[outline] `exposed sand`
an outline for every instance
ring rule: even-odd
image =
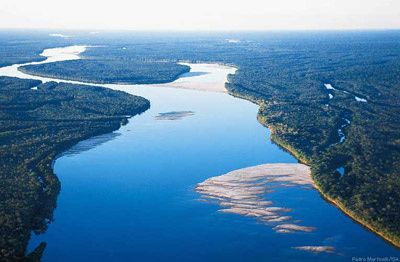
[[[228,39],[226,40],[230,43],[240,43],[241,41],[237,39]]]
[[[278,230],[282,229],[287,230],[296,231],[311,232],[315,230],[316,229],[315,227],[311,227],[301,226],[294,224],[283,224],[275,227],[274,229]]]
[[[54,34],[49,34],[49,36],[54,37],[69,38],[70,36],[57,33],[52,33]]]
[[[171,82],[173,83],[160,84],[156,84],[153,86],[160,87],[167,87],[185,89],[202,91],[215,92],[219,92],[226,93],[227,91],[225,87],[225,82]]]
[[[215,63],[210,63],[208,64],[200,64],[198,65],[202,65],[206,67],[217,69],[221,69],[232,70],[232,67],[228,66]],[[185,63],[179,63],[182,64],[187,65],[189,66],[193,64]]]
[[[53,62],[71,60],[76,60],[80,59],[80,58],[79,54],[83,53],[87,48],[92,46],[80,46],[74,45],[76,46],[70,46],[66,47],[58,48],[45,49],[40,55],[48,58],[47,59],[47,60],[41,62],[33,63],[31,64],[40,64]]]
[[[315,253],[323,253],[321,252],[330,253],[335,253],[335,248],[331,246],[302,246],[300,247],[292,247],[295,249],[307,251]]]
[[[190,111],[170,111],[172,112],[159,113],[159,115],[154,117],[155,119],[160,120],[176,120],[181,119],[184,117],[194,115],[194,112]]]
[[[284,207],[273,206],[274,202],[266,200],[267,194],[281,187],[294,186],[306,189],[314,187],[312,179],[310,175],[310,170],[308,166],[301,164],[265,164],[262,165],[236,170],[220,176],[210,178],[203,182],[198,184],[196,188],[196,192],[200,193],[202,197],[210,202],[216,203],[223,207],[220,212],[236,214],[253,217],[263,223],[270,225],[275,225],[274,230],[278,233],[300,233],[315,231],[316,227],[298,225],[299,221],[294,221],[291,216],[285,215],[292,210]],[[286,222],[292,220],[289,224]]]
[[[200,64],[180,63],[180,64],[189,66],[191,68],[189,73],[183,74],[180,78],[175,81],[171,83],[162,84],[158,84],[152,85],[158,87],[165,87],[186,89],[193,90],[215,92],[219,92],[226,93],[225,83],[227,82],[227,78],[228,74],[233,74],[237,71],[235,68],[223,65],[213,63],[205,64]]]

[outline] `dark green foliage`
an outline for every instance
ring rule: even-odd
[[[400,245],[400,157],[400,73],[400,57],[394,54],[400,52],[400,37],[392,39],[373,43],[364,39],[353,41],[349,38],[346,44],[331,38],[329,45],[323,41],[319,42],[320,47],[311,42],[304,45],[297,43],[296,47],[288,46],[285,52],[268,52],[262,60],[263,67],[255,67],[250,64],[237,61],[240,66],[239,73],[231,77],[231,82],[227,87],[232,93],[258,100],[261,106],[259,113],[261,121],[274,129],[273,139],[281,145],[293,152],[299,159],[313,165],[312,174],[317,184],[326,195],[340,204],[356,218]],[[346,136],[344,143],[338,143],[339,137],[337,131],[343,123],[343,118],[351,120],[351,124],[343,130]],[[331,101],[327,97],[328,92],[323,83],[329,83],[339,90],[329,91],[335,96]],[[368,103],[358,102],[354,99],[354,95],[367,99]],[[336,168],[345,167],[345,174],[341,177]]]
[[[169,62],[159,62],[137,61],[131,59],[121,58],[119,59],[111,58],[109,59],[89,59],[66,61],[36,65],[30,65],[19,68],[19,70],[30,74],[69,80],[73,80],[97,83],[142,84],[146,84],[165,83],[174,81],[182,74],[187,72],[191,69],[187,66]]]
[[[52,162],[59,153],[81,140],[118,129],[128,116],[140,113],[149,108],[149,101],[143,98],[134,96],[121,92],[99,87],[67,84],[48,83],[39,85],[36,90],[30,89],[41,82],[7,77],[0,77],[0,178],[0,261],[18,261],[23,259],[28,241],[32,230],[38,234],[46,230],[48,223],[52,221],[53,211],[56,206],[56,200],[60,190],[60,184],[52,169]],[[27,261],[37,261],[44,249],[43,244],[27,257]]]
[[[0,67],[8,66],[13,64],[17,64],[30,62],[35,61],[41,61],[46,59],[45,57],[39,56],[43,51],[44,49],[53,47],[62,46],[68,45],[65,40],[52,37],[49,37],[49,33],[44,32],[40,33],[37,32],[17,30],[13,31],[4,31],[0,30]]]
[[[28,254],[24,260],[24,262],[40,262],[41,260],[41,258],[46,247],[46,243],[42,242],[39,246],[35,248],[36,249],[29,254]]]
[[[42,52],[43,48],[41,45],[36,46],[30,46],[17,44],[15,45],[8,45],[10,44],[2,45],[0,41],[0,67],[11,65],[17,63],[24,63],[34,61],[40,61],[45,60],[45,57],[37,56]]]
[[[400,120],[400,32],[396,31],[376,32],[289,33],[243,33],[232,35],[225,33],[202,35],[153,35],[123,34],[99,39],[81,38],[77,44],[108,45],[100,48],[91,48],[83,54],[87,60],[79,60],[78,66],[84,67],[81,74],[82,80],[120,82],[126,81],[127,62],[136,63],[165,61],[218,62],[239,67],[236,75],[231,75],[227,87],[231,94],[249,99],[260,104],[259,120],[272,128],[274,141],[291,151],[301,160],[312,164],[312,175],[323,193],[339,203],[357,218],[399,244],[400,240]],[[105,112],[112,112],[114,105],[101,112],[95,111],[100,107],[76,99],[70,92],[55,92],[51,97],[39,92],[57,89],[57,84],[42,85],[39,91],[28,90],[35,83],[27,82],[16,85],[27,92],[23,98],[2,96],[0,106],[7,102],[7,108],[15,110],[12,114],[1,109],[1,119],[12,116],[14,120],[0,124],[2,142],[7,144],[8,159],[24,159],[25,154],[30,154],[24,164],[9,162],[22,169],[6,173],[11,182],[1,182],[2,188],[9,188],[9,200],[16,194],[25,201],[17,200],[9,203],[12,220],[7,220],[9,239],[20,237],[12,243],[18,252],[24,252],[29,231],[18,226],[24,224],[38,231],[44,228],[43,218],[51,218],[49,212],[55,205],[55,199],[43,198],[40,192],[44,186],[26,170],[28,165],[33,166],[33,172],[42,174],[47,187],[57,189],[58,183],[51,171],[51,160],[55,157],[45,150],[55,151],[52,141],[66,142],[65,146],[60,142],[57,152],[76,141],[100,131],[100,133],[117,128],[119,121],[106,121],[96,119]],[[105,79],[96,75],[100,69],[91,61],[101,61],[104,67],[113,71]],[[352,124],[342,129],[347,138],[340,144],[337,130],[343,123],[343,118],[350,120]],[[328,91],[335,96],[330,101],[324,83],[329,83],[341,91]],[[32,93],[39,97],[44,106],[32,107]],[[20,121],[34,116],[47,117],[45,121]],[[67,108],[63,110],[67,121],[53,110],[61,106]],[[353,95],[367,99],[368,103],[356,102]],[[26,217],[20,214],[34,214],[35,219],[25,221]],[[241,43],[228,43],[227,38],[240,39]],[[335,170],[343,166],[346,172],[342,176]],[[65,68],[61,68],[54,74],[61,77]],[[73,118],[85,114],[84,120]],[[120,79],[119,66],[124,75]],[[40,161],[35,158],[40,151]],[[42,204],[36,206],[34,199]],[[25,192],[34,192],[27,197]],[[68,75],[76,72],[72,68]],[[13,136],[23,138],[15,140]],[[13,183],[19,185],[15,189]]]
[[[123,50],[121,44],[112,44],[105,48],[91,48],[84,55],[92,59],[128,58],[140,61],[163,61],[220,62],[240,68],[235,75],[231,75],[227,87],[231,94],[249,99],[260,104],[259,120],[273,129],[272,139],[296,155],[300,160],[312,164],[313,175],[316,182],[325,194],[340,204],[357,218],[400,245],[400,138],[400,31],[381,31],[381,32],[283,33],[240,33],[232,35],[222,33],[196,36],[182,35],[171,37],[164,36],[168,41],[155,40],[144,43],[137,40],[129,42],[128,35],[123,44],[127,49]],[[343,129],[346,139],[341,144],[337,131],[344,122],[344,117],[352,123]],[[323,85],[329,83],[339,90],[328,91]],[[356,102],[354,95],[366,99],[368,103]],[[240,39],[240,43],[228,43],[227,38]],[[342,177],[336,169],[344,166],[345,173]],[[329,93],[335,96],[331,101],[328,97]]]

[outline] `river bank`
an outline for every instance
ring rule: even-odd
[[[274,230],[266,230],[265,224],[256,224],[252,219],[225,212],[217,212],[217,207],[197,201],[198,196],[192,187],[202,181],[239,169],[267,163],[297,163],[296,159],[269,140],[270,131],[261,125],[255,117],[259,106],[242,99],[235,98],[223,92],[204,92],[166,86],[162,88],[150,85],[124,85],[106,84],[101,86],[141,96],[151,100],[152,106],[146,113],[131,119],[103,143],[99,144],[97,139],[89,139],[74,146],[71,152],[65,152],[54,162],[54,171],[60,179],[63,188],[55,215],[56,221],[50,225],[46,234],[32,237],[31,246],[44,241],[49,244],[42,261],[86,261],[93,258],[99,261],[127,261],[135,254],[138,259],[155,261],[165,257],[169,261],[183,261],[189,258],[193,261],[242,261],[246,259],[263,262],[267,257],[273,261],[321,261],[340,261],[341,257],[327,252],[315,255],[303,251],[321,250],[321,243],[330,250],[334,246],[340,251],[345,250],[347,257],[365,252],[367,246],[373,243],[378,247],[373,254],[381,255],[394,250],[355,224],[335,208],[322,200],[316,190],[307,190],[287,185],[270,193],[271,199],[277,203],[285,203],[284,210],[292,210],[293,216],[317,230],[284,224]],[[191,77],[200,77],[199,82],[212,82],[212,74],[225,84],[227,74],[236,69],[211,67],[206,71],[193,71]],[[191,112],[189,116],[177,120],[168,118],[161,121],[156,117],[179,112]],[[296,229],[308,229],[300,234],[275,234]],[[84,146],[92,142],[93,146]]]
[[[314,181],[315,187],[324,199],[335,206],[342,212],[350,218],[362,226],[366,228],[397,248],[400,248],[400,241],[396,240],[377,230],[369,223],[368,223],[361,218],[353,211],[345,207],[345,206],[329,196],[326,192],[324,192],[318,184],[318,180],[315,178],[315,174],[311,171],[311,175]],[[271,131],[271,140],[294,156],[298,161],[312,167],[312,160],[307,158],[304,153],[297,149],[289,143],[281,140],[275,135],[275,127],[267,122],[267,116],[261,116],[259,112],[257,114],[257,118],[260,123],[266,127]],[[229,91],[229,94],[244,99],[248,100],[253,103],[257,104],[261,108],[263,101],[255,99],[251,96]]]

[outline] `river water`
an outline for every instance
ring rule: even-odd
[[[196,185],[210,178],[238,169],[268,163],[297,163],[296,159],[269,140],[270,132],[256,120],[258,106],[247,101],[219,92],[210,92],[144,85],[100,85],[145,97],[151,101],[151,108],[143,114],[134,117],[117,131],[81,142],[62,154],[55,162],[54,169],[61,181],[62,189],[58,199],[55,220],[44,235],[32,236],[29,247],[30,251],[43,241],[49,243],[43,257],[44,262],[83,261],[296,261],[351,261],[353,257],[400,257],[400,251],[348,218],[335,207],[324,201],[316,190],[296,187],[281,187],[269,193],[268,198],[281,206],[291,209],[290,214],[304,224],[316,228],[311,232],[288,234],[277,234],[271,226],[263,224],[251,217],[219,212],[220,206],[200,200],[201,196],[195,192]],[[180,78],[177,82],[222,83],[226,81],[227,74],[236,72],[234,68],[191,64],[191,72]],[[70,47],[70,51],[61,48],[44,51],[50,57],[41,63],[77,58],[77,53],[82,52],[85,47]],[[17,71],[19,64],[10,67],[0,68],[0,75],[39,79],[45,81],[51,79],[30,76]],[[293,248],[300,246],[327,246],[335,248],[333,252],[310,252]],[[176,120],[163,119],[159,113],[182,112]],[[70,57],[64,53],[72,53]]]

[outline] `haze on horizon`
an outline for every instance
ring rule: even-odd
[[[140,1],[118,0],[109,1],[79,0],[60,1],[48,0],[18,0],[3,0],[0,9],[0,28],[56,29],[131,30],[291,30],[380,29],[400,29],[400,1],[396,0],[257,0],[238,1],[224,0],[210,0],[194,1],[174,0],[164,1],[152,0]]]

